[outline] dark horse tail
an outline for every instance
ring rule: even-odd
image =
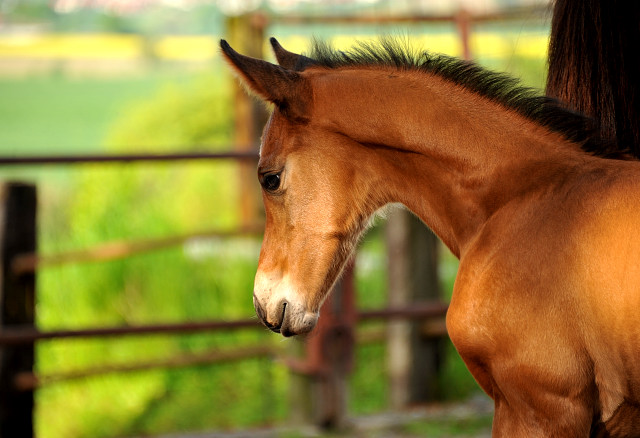
[[[613,153],[628,154],[640,159],[640,54],[637,49],[640,38],[640,2],[625,0],[555,0],[549,50],[549,69],[546,92],[549,96],[557,98],[573,109],[592,117],[598,126],[601,135],[610,148],[613,143],[616,149]]]
[[[624,0],[556,0],[554,7],[549,52],[549,68],[546,91],[549,96],[557,98],[573,109],[592,117],[598,126],[602,137],[611,154],[630,155],[640,159],[640,61],[636,45],[640,38],[640,2]],[[589,437],[596,438],[608,436],[599,412],[595,412]],[[618,150],[610,151],[611,144]]]

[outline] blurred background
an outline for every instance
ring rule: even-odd
[[[290,51],[305,52],[315,36],[347,49],[356,40],[396,34],[427,50],[468,58],[492,69],[509,72],[528,86],[544,89],[548,37],[551,15],[549,2],[540,0],[0,0],[0,157],[215,153],[229,151],[250,156],[241,163],[229,159],[69,164],[0,164],[0,181],[27,181],[38,186],[37,232],[38,248],[35,324],[40,331],[254,319],[251,295],[260,246],[261,213],[252,159],[264,114],[245,99],[220,58],[217,41],[226,37],[239,51],[272,60],[267,37],[274,36]],[[298,376],[310,374],[286,359],[306,348],[300,340],[286,340],[259,328],[195,332],[191,334],[38,340],[31,384],[24,386],[35,391],[34,427],[38,438],[97,438],[158,435],[188,431],[239,430],[315,422],[298,413]],[[386,321],[373,320],[357,325],[352,359],[346,375],[345,410],[349,418],[409,407],[411,402],[393,402]],[[382,221],[367,234],[358,252],[353,273],[357,311],[385,308],[389,304],[388,243]],[[481,392],[441,332],[434,400],[441,402],[468,400]],[[443,248],[437,248],[437,298],[447,302],[458,264]],[[469,423],[469,435],[490,428],[490,412]],[[432,436],[450,436],[451,423],[416,429]]]

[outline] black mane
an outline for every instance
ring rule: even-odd
[[[314,41],[311,54],[302,68],[310,64],[331,69],[347,67],[371,67],[382,66],[396,68],[400,70],[414,70],[435,74],[505,106],[576,143],[584,150],[595,155],[606,157],[621,157],[620,150],[613,144],[603,140],[598,131],[596,123],[590,118],[566,108],[558,100],[539,94],[538,90],[520,85],[518,80],[506,74],[492,71],[471,62],[445,55],[412,50],[404,41],[390,38],[382,38],[376,43],[360,42],[348,51],[335,50],[323,41]]]

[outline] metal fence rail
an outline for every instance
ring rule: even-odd
[[[60,330],[42,331],[30,326],[22,327],[18,326],[4,328],[0,333],[0,347],[35,343],[37,341],[57,339],[113,337],[148,335],[177,334],[224,330],[230,330],[250,328],[263,328],[257,318],[227,320],[220,320],[167,324],[154,324],[135,326],[107,327],[69,330]],[[420,319],[440,317],[445,315],[448,305],[444,303],[419,303],[405,308],[390,308],[359,311],[356,315],[357,321],[408,319]]]
[[[221,320],[130,326],[41,331],[33,324],[35,307],[28,311],[31,316],[24,320],[4,321],[0,328],[0,357],[11,358],[26,356],[19,364],[12,359],[4,363],[0,375],[6,389],[0,398],[5,398],[11,425],[30,435],[31,409],[34,391],[45,385],[92,377],[105,374],[134,372],[157,368],[169,368],[199,366],[258,357],[280,356],[283,363],[293,372],[332,388],[336,378],[327,380],[327,376],[337,372],[345,376],[352,360],[355,342],[379,342],[385,339],[384,331],[368,332],[365,337],[355,335],[355,327],[357,322],[401,320],[431,321],[430,325],[423,325],[422,334],[429,337],[441,337],[446,334],[443,320],[448,306],[443,303],[426,303],[414,305],[409,308],[397,308],[356,311],[353,301],[353,287],[342,285],[340,294],[335,292],[328,302],[331,312],[325,314],[317,334],[306,347],[305,359],[283,359],[281,350],[266,345],[244,346],[224,351],[214,350],[128,364],[107,364],[69,372],[38,374],[33,371],[33,350],[36,343],[60,339],[78,339],[160,335],[181,335],[198,333],[262,328],[256,317],[226,321]],[[52,254],[42,254],[20,250],[16,247],[0,256],[5,275],[0,282],[15,284],[5,295],[2,306],[8,306],[26,290],[34,289],[37,270],[51,266],[111,260],[182,244],[192,239],[203,238],[225,238],[243,235],[260,235],[264,224],[254,224],[231,230],[213,230],[155,239],[109,242],[89,248]],[[172,162],[185,162],[191,160],[229,160],[237,162],[254,162],[259,158],[256,152],[223,152],[217,153],[35,156],[19,157],[0,157],[0,166],[23,166]],[[24,401],[22,407],[12,406],[9,400],[19,398]],[[341,304],[330,303],[337,295],[343,297]],[[331,406],[336,400],[326,399],[324,406]],[[34,222],[35,213],[34,209],[26,214],[34,216],[30,221]],[[10,190],[24,186],[8,184]],[[34,226],[26,235],[36,232]],[[335,411],[338,418],[345,413]],[[329,350],[332,358],[324,357]],[[0,217],[4,208],[0,204]],[[0,234],[0,247],[4,244]]]
[[[264,227],[263,223],[254,225],[249,225],[229,230],[212,230],[154,239],[111,241],[89,248],[50,254],[25,253],[16,255],[11,262],[11,270],[16,275],[33,272],[41,268],[74,263],[81,263],[105,261],[129,257],[136,254],[154,251],[182,244],[195,239],[224,238],[253,235],[258,236],[262,234]]]
[[[143,153],[139,154],[101,154],[61,155],[46,155],[18,156],[12,157],[6,156],[0,157],[0,166],[15,166],[79,164],[101,163],[99,164],[120,163],[151,162],[169,162],[203,160],[224,160],[247,161],[256,161],[259,157],[257,152],[230,151],[226,152],[206,152],[150,154]]]
[[[263,344],[227,349],[218,349],[197,353],[190,353],[167,358],[126,364],[110,364],[68,372],[42,374],[26,371],[16,373],[13,380],[16,389],[21,392],[32,391],[45,385],[92,377],[105,374],[126,373],[158,368],[173,368],[197,366],[269,356],[277,357],[283,354],[283,349]],[[14,347],[20,345],[32,345],[36,342],[60,339],[96,338],[113,337],[189,334],[227,330],[264,328],[256,318],[226,321],[213,321],[167,324],[156,324],[140,326],[109,327],[73,330],[62,330],[40,331],[32,327],[11,327],[0,331],[0,347]],[[432,321],[423,327],[423,335],[435,337],[446,335],[443,320],[448,306],[444,303],[424,303],[405,308],[392,308],[363,311],[357,312],[357,321],[413,319]],[[358,343],[379,342],[385,340],[384,332],[377,330],[358,337]],[[295,370],[297,363],[286,360],[283,362]]]
[[[103,374],[135,372],[155,368],[169,368],[199,366],[258,357],[280,356],[281,351],[265,345],[243,346],[226,351],[214,350],[128,364],[106,364],[81,370],[48,374],[38,374],[33,371],[33,351],[36,343],[60,339],[78,339],[160,335],[177,335],[245,329],[262,328],[256,318],[251,318],[227,321],[220,320],[116,327],[102,327],[68,330],[41,331],[34,324],[35,300],[29,299],[22,305],[27,305],[25,319],[4,319],[0,328],[0,358],[5,358],[0,375],[5,390],[0,395],[7,403],[11,426],[30,434],[33,392],[44,385],[92,377]],[[384,332],[369,333],[364,339],[355,336],[355,323],[368,321],[408,319],[437,322],[422,329],[428,337],[445,335],[444,322],[447,305],[442,303],[425,303],[405,308],[380,309],[357,311],[353,305],[353,288],[342,286],[342,293],[352,303],[334,315],[335,303],[330,306],[333,312],[325,316],[321,334],[314,337],[304,360],[280,359],[294,372],[324,382],[333,365],[343,369],[351,360],[355,341],[377,342],[384,339]],[[56,254],[41,255],[36,252],[22,252],[30,246],[14,245],[16,235],[11,234],[13,240],[7,241],[8,231],[0,232],[0,247],[4,246],[0,257],[4,273],[0,282],[4,293],[2,304],[3,312],[15,306],[15,299],[24,301],[24,291],[35,290],[35,276],[38,270],[48,266],[92,262],[127,257],[139,252],[152,251],[196,238],[217,237],[221,238],[242,235],[261,234],[262,224],[232,230],[195,233],[158,239],[112,242],[82,250]],[[0,205],[0,215],[9,214],[9,218],[0,218],[0,224],[35,224],[35,208],[25,211],[20,208],[22,201],[15,197],[25,194],[35,199],[35,187],[22,184],[8,184],[5,188],[9,193],[4,199],[14,199],[9,207]],[[59,164],[66,162],[94,162],[97,156],[77,157],[71,158],[41,157],[37,159]],[[339,353],[330,360],[322,356],[332,342],[336,343]],[[30,226],[19,234],[30,240],[35,238],[35,226]],[[227,154],[217,154],[210,159],[237,159]],[[21,408],[9,401],[19,398],[24,401]],[[257,155],[241,154],[246,159],[255,159]],[[13,162],[17,164],[22,160],[17,158]],[[141,161],[148,157],[139,156]]]

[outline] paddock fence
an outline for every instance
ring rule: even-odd
[[[266,344],[212,351],[126,365],[95,367],[73,372],[44,375],[34,372],[34,348],[36,344],[59,339],[115,338],[221,332],[240,330],[264,329],[256,319],[193,321],[132,326],[88,327],[83,329],[43,331],[36,326],[36,278],[40,270],[55,266],[126,258],[132,255],[183,244],[191,239],[214,236],[222,239],[238,236],[260,236],[264,225],[247,219],[237,229],[215,230],[148,240],[106,242],[94,247],[54,254],[42,254],[37,251],[37,187],[31,184],[16,182],[0,183],[0,364],[0,437],[33,437],[34,392],[45,386],[112,373],[123,373],[160,368],[177,368],[244,360],[255,357],[269,357],[286,364],[292,373],[307,383],[298,389],[313,388],[305,396],[314,398],[314,412],[304,414],[303,421],[325,427],[340,426],[346,418],[346,379],[353,366],[355,346],[361,343],[387,341],[389,345],[406,335],[402,330],[394,332],[392,324],[384,331],[359,336],[355,330],[359,323],[369,321],[410,321],[412,325],[411,358],[400,357],[398,368],[409,364],[420,371],[419,382],[412,371],[403,370],[391,390],[396,406],[433,397],[433,390],[409,395],[407,387],[426,388],[438,377],[439,345],[446,336],[444,319],[448,305],[440,300],[434,273],[437,267],[434,236],[424,234],[423,226],[405,217],[389,225],[388,250],[395,266],[390,266],[389,287],[394,293],[388,307],[375,310],[358,310],[355,303],[353,265],[348,267],[321,311],[322,315],[314,335],[304,344],[302,357],[294,357],[287,351]],[[235,146],[226,152],[112,155],[87,155],[0,157],[0,167],[25,166],[71,166],[163,162],[179,165],[190,161],[230,160],[246,170],[241,179],[248,218],[257,201],[256,188],[247,188],[255,180],[256,144],[265,116],[262,107],[252,102],[239,87],[235,95]],[[448,16],[406,16],[362,15],[346,17],[332,16],[269,16],[258,13],[227,19],[228,39],[239,52],[261,58],[267,28],[272,25],[337,24],[348,26],[355,24],[373,25],[393,23],[442,22],[454,23],[460,40],[462,57],[473,58],[470,40],[474,24],[525,18],[549,16],[549,6],[535,6],[482,15],[472,15],[463,10]],[[420,262],[428,269],[416,269]],[[417,296],[428,298],[411,302]],[[407,290],[407,283],[412,283],[413,290]]]
[[[43,375],[34,372],[34,351],[36,343],[60,339],[117,338],[137,336],[178,335],[194,333],[256,329],[265,330],[255,318],[231,320],[187,321],[180,323],[106,327],[90,327],[82,329],[43,331],[36,326],[36,277],[39,270],[62,265],[112,260],[182,244],[197,237],[213,237],[223,238],[251,235],[259,237],[264,229],[262,224],[243,226],[230,230],[219,230],[145,240],[107,242],[94,247],[54,254],[40,254],[37,250],[37,190],[35,185],[18,182],[8,182],[1,185],[0,208],[0,240],[2,269],[0,310],[2,315],[0,326],[0,412],[2,437],[33,436],[34,391],[44,386],[106,374],[123,373],[159,368],[172,368],[214,364],[258,357],[270,357],[286,364],[293,373],[313,382],[315,397],[325,394],[314,401],[315,411],[308,421],[325,426],[339,426],[347,416],[345,403],[346,379],[353,365],[354,349],[358,343],[385,341],[385,332],[370,333],[363,338],[357,338],[355,327],[360,322],[376,320],[420,320],[422,335],[429,338],[440,338],[447,335],[443,320],[448,305],[441,302],[414,303],[410,306],[358,311],[355,306],[353,278],[353,266],[349,267],[323,308],[316,335],[305,344],[303,358],[293,358],[285,349],[262,345],[217,350],[119,366],[105,365],[71,372]],[[237,162],[256,162],[257,154],[229,152],[200,154],[52,156],[0,158],[0,166],[82,165],[88,163],[134,163],[163,161],[176,164],[194,160],[231,160]]]

